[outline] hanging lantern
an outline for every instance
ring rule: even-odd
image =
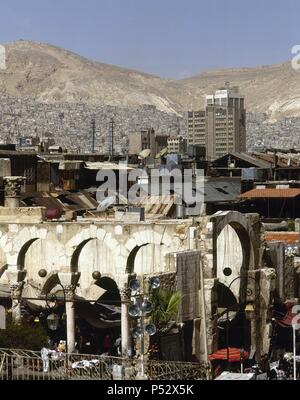
[[[47,324],[49,329],[53,331],[55,331],[58,327],[59,322],[59,318],[56,314],[52,313],[47,318]]]

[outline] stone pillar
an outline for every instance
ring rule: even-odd
[[[215,313],[217,308],[217,299],[215,291],[217,279],[204,279],[204,294],[205,306],[206,330],[208,351],[208,355],[212,353],[217,350],[217,322]],[[207,362],[206,355],[205,346],[204,339],[205,341],[203,326],[203,316],[201,311],[201,318],[195,321],[194,328],[194,350],[197,357],[200,361]],[[199,302],[202,303],[203,296],[199,290]]]
[[[67,347],[68,353],[73,353],[75,349],[75,314],[74,301],[75,291],[81,274],[78,272],[60,272],[57,274],[60,283],[64,290],[65,296],[66,321],[67,335]],[[67,267],[65,270],[69,269]]]
[[[271,295],[275,288],[275,270],[271,268],[264,268],[266,269],[252,270],[247,273],[251,279],[248,279],[247,294],[247,302],[253,303],[254,307],[254,317],[251,321],[251,339],[252,349],[255,349],[256,353],[256,361],[260,362],[261,356],[268,353],[270,344],[270,332],[271,326],[269,322],[269,313],[272,297]]]
[[[130,290],[127,288],[125,288],[120,290],[121,302],[121,335],[122,355],[123,357],[127,357],[132,354],[132,349],[130,331],[130,321],[128,311],[128,305],[130,301]]]
[[[6,271],[6,275],[8,280],[11,293],[12,305],[12,316],[14,321],[18,323],[22,322],[21,321],[21,303],[22,293],[23,287],[25,282],[24,281],[26,275],[26,271],[25,270],[21,271],[16,269],[9,269]]]
[[[26,179],[25,177],[17,176],[9,176],[3,178],[4,182],[5,196],[5,207],[14,208],[15,208],[19,207],[20,203],[21,188],[24,183]]]
[[[67,339],[67,347],[68,353],[73,353],[75,349],[75,316],[74,295],[74,289],[76,289],[72,286],[66,289],[65,288],[66,300],[66,306],[65,304],[66,312],[66,319]]]
[[[21,295],[24,282],[10,282],[9,286],[10,286],[11,295],[12,301],[12,315],[13,321],[19,324],[21,321]]]
[[[274,292],[276,285],[276,274],[274,269],[270,268],[265,268],[261,270],[260,278],[261,296],[260,310],[262,323],[261,323],[259,336],[261,340],[260,346],[261,354],[268,354],[270,346],[271,323],[269,322],[270,318],[270,307],[272,299],[272,293]]]

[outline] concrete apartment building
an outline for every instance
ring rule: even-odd
[[[169,136],[167,140],[168,148],[168,153],[171,154],[183,154],[186,152],[187,148],[187,146],[186,139],[179,135],[175,135],[173,136]]]
[[[129,154],[138,154],[142,151],[146,149],[151,149],[151,156],[154,157],[161,150],[167,146],[167,136],[163,135],[155,135],[154,129],[148,129],[146,130],[142,130],[138,132],[135,132],[129,135]]]
[[[207,160],[213,160],[231,152],[244,152],[246,149],[246,111],[244,105],[244,96],[240,94],[237,87],[216,90],[215,93],[206,96],[206,107],[204,111],[192,111],[188,112],[188,144],[206,146]]]

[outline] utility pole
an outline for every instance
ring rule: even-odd
[[[112,117],[110,121],[109,138],[108,142],[109,146],[109,156],[110,160],[112,160],[114,156],[114,120]]]
[[[92,153],[95,153],[95,119],[93,118],[91,122],[92,130]]]

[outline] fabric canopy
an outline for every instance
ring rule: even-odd
[[[283,306],[282,310],[275,310],[275,318],[278,325],[285,328],[290,328],[295,317],[295,315],[293,312],[294,302],[289,300],[288,300],[281,306]]]
[[[209,356],[209,360],[227,360],[228,358],[228,350],[229,352],[229,361],[232,362],[239,362],[241,359],[241,355],[242,355],[244,359],[249,358],[249,352],[236,348],[226,348],[219,350]]]

